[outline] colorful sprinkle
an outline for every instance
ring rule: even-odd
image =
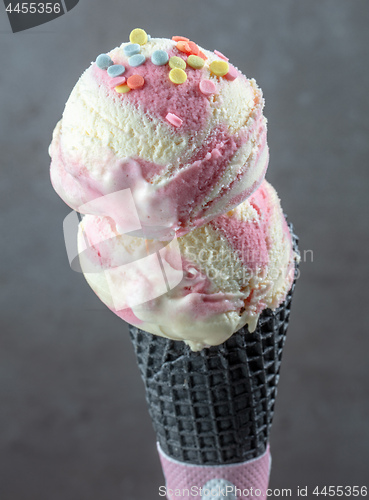
[[[169,60],[169,64],[170,68],[174,69],[175,68],[179,68],[184,70],[186,67],[186,62],[181,58],[176,56],[172,56]]]
[[[169,58],[169,57],[166,51],[162,50],[155,50],[152,54],[151,59],[152,63],[158,66],[160,66],[164,65],[168,62]]]
[[[205,62],[201,57],[194,55],[190,55],[187,60],[187,64],[193,68],[196,69],[200,69],[204,66]]]
[[[166,116],[166,120],[174,126],[176,127],[180,127],[182,125],[183,121],[183,120],[178,117],[177,115],[170,113],[169,112]]]
[[[109,76],[115,78],[113,77],[121,76],[125,71],[125,67],[122,65],[113,65],[108,68],[107,72]]]
[[[224,76],[228,73],[229,69],[229,65],[226,61],[222,61],[216,60],[217,61],[213,61],[210,65],[210,70],[214,75],[219,76]]]
[[[225,79],[230,80],[228,81],[233,81],[238,77],[238,73],[235,67],[231,65],[229,65],[229,70],[227,74],[225,75]]]
[[[151,39],[152,38],[150,34],[147,34],[147,41],[149,42]]]
[[[147,43],[148,39],[147,33],[143,29],[137,28],[133,30],[132,30],[129,38],[131,43],[136,43],[140,45],[143,45]]]
[[[173,35],[172,40],[177,42],[180,41],[188,41],[186,42],[190,41],[187,37],[179,36],[174,36]]]
[[[217,88],[213,81],[209,80],[202,80],[199,85],[200,91],[205,95],[207,96],[218,93],[217,92]]]
[[[115,77],[117,78],[112,78],[109,82],[109,84],[111,88],[116,88],[114,87],[122,85],[126,82],[126,78],[124,77]]]
[[[111,58],[106,54],[100,54],[96,59],[96,63],[99,68],[105,70],[114,64]]]
[[[187,54],[191,54],[192,50],[191,49],[188,42],[186,41],[179,41],[176,46],[178,50]]]
[[[140,52],[140,45],[137,43],[133,43],[135,44],[130,44],[124,47],[124,49],[123,49],[126,56],[129,57],[133,55],[141,53]]]
[[[131,89],[128,85],[124,84],[122,85],[116,86],[115,89],[117,93],[122,93],[120,94],[128,93]]]
[[[135,67],[139,66],[144,63],[146,59],[144,55],[142,54],[136,54],[130,57],[129,56],[128,62],[131,67]]]
[[[196,55],[198,55],[200,50],[196,43],[189,41],[188,44],[190,48],[191,52],[191,54]]]
[[[217,56],[226,61],[229,61],[229,57],[228,59],[224,54],[223,55],[220,51],[214,50],[214,52]]]
[[[184,83],[187,79],[187,76],[184,70],[179,68],[173,68],[169,73],[169,78],[172,82],[176,84],[180,84]]]
[[[144,84],[145,80],[144,79],[141,75],[135,74],[131,76],[130,76],[127,81],[127,85],[132,89],[136,89],[141,88]]]
[[[200,57],[205,60],[207,59],[207,56],[201,51],[199,51],[199,55],[198,53],[199,57]]]

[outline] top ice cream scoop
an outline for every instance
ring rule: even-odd
[[[175,37],[171,39],[149,38],[143,30],[135,29],[131,34],[131,40],[105,54],[101,54],[81,76],[68,99],[62,118],[55,129],[50,149],[51,161],[51,177],[54,188],[64,201],[74,209],[83,213],[112,217],[119,226],[126,209],[118,196],[105,203],[105,196],[130,188],[142,228],[135,232],[137,236],[165,240],[182,235],[232,209],[252,194],[263,180],[268,163],[268,149],[266,139],[266,121],[262,112],[264,103],[261,91],[253,80],[247,78],[220,53],[207,51],[184,37]]]

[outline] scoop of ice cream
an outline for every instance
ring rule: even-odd
[[[91,201],[109,194],[129,188],[134,198],[142,228],[136,235],[165,240],[170,239],[175,233],[179,236],[235,207],[257,189],[264,177],[268,162],[268,149],[266,141],[266,120],[262,113],[264,104],[262,93],[253,79],[248,79],[218,52],[210,52],[189,41],[152,38],[148,41],[136,37],[141,44],[126,43],[99,57],[81,76],[68,99],[62,118],[55,128],[50,149],[51,161],[51,178],[54,188],[64,201],[74,209],[83,213],[111,216],[119,226],[125,207],[118,200],[114,205],[91,207]]]
[[[231,211],[179,238],[175,238],[170,242],[161,242],[119,234],[115,222],[109,217],[86,215],[80,224],[79,233],[79,247],[81,267],[89,284],[104,303],[121,318],[142,329],[157,335],[184,341],[194,350],[199,350],[205,346],[220,344],[247,323],[250,331],[254,330],[261,311],[266,308],[276,308],[284,299],[292,284],[294,273],[294,257],[290,233],[274,188],[264,181],[257,191],[244,202]]]

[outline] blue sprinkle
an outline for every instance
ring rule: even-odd
[[[96,63],[99,68],[105,70],[114,64],[111,58],[106,54],[100,54],[96,59]]]
[[[129,65],[132,67],[136,67],[139,66],[144,63],[146,59],[144,55],[142,54],[136,54],[128,58]]]
[[[111,77],[116,77],[122,75],[125,71],[125,67],[122,65],[117,65],[119,64],[111,66],[110,66],[107,71],[108,75]]]
[[[150,41],[151,39],[151,35],[149,34],[147,34],[147,41]]]
[[[169,58],[169,57],[166,51],[162,50],[155,50],[152,54],[151,59],[152,63],[159,66],[164,65],[168,62]]]
[[[136,43],[132,44],[130,44],[124,47],[124,52],[127,57],[129,57],[133,55],[141,53],[140,52],[140,45]]]

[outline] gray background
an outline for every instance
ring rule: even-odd
[[[0,500],[102,500],[146,500],[158,498],[158,488],[163,482],[141,383],[125,324],[101,305],[82,277],[69,269],[63,242],[62,220],[70,211],[50,188],[47,151],[53,128],[62,113],[66,99],[83,69],[100,53],[126,41],[132,28],[142,26],[153,36],[186,35],[204,47],[222,51],[249,76],[254,76],[265,92],[271,159],[267,177],[278,190],[284,207],[299,234],[302,251],[313,250],[314,261],[302,262],[285,353],[272,436],[273,466],[270,487],[291,488],[308,485],[310,493],[315,485],[368,485],[369,442],[368,363],[369,341],[366,313],[368,298],[368,161],[369,5],[367,0],[203,0],[81,1],[71,12],[57,20],[24,33],[12,34],[2,4],[0,8],[1,160],[1,333]]]

